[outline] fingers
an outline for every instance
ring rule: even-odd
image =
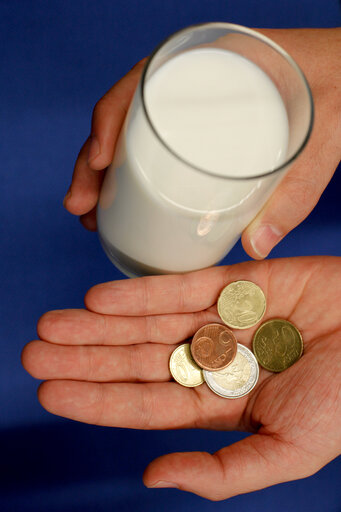
[[[299,459],[299,454],[288,444],[269,435],[254,434],[237,443],[222,449],[212,455],[208,453],[200,452],[174,453],[160,457],[152,462],[147,468],[144,474],[144,482],[147,487],[177,487],[182,490],[191,492],[212,500],[222,500],[236,495],[261,489],[282,482],[306,476],[307,460]]]
[[[64,206],[71,213],[78,215],[84,215],[96,206],[103,177],[103,172],[98,172],[104,169],[112,162],[117,139],[127,111],[143,68],[145,59],[140,62],[99,100],[94,109],[92,121],[91,136],[87,140],[81,150],[76,162],[71,185],[67,194],[64,199]],[[90,228],[93,229],[93,221]],[[88,227],[87,222],[83,224]]]
[[[80,152],[76,163],[71,184],[69,190],[64,199],[64,207],[71,213],[75,215],[82,215],[93,209],[96,205],[101,185],[104,177],[104,173],[92,169],[88,164],[87,157],[90,144],[90,139],[87,139]]]
[[[335,141],[340,139],[334,135],[341,130],[336,124],[340,122],[337,117],[333,115],[336,106],[328,103],[328,98],[321,98],[317,95],[316,101],[317,107],[315,125],[310,141],[303,153],[295,163],[274,192],[262,210],[243,232],[242,243],[245,250],[250,256],[256,259],[262,259],[266,257],[277,243],[306,218],[313,209],[331,178],[340,160],[340,147],[336,146]]]
[[[87,213],[83,215],[81,215],[80,220],[80,221],[85,228],[91,231],[96,231],[97,227],[96,208],[95,206],[94,208]],[[99,190],[98,193],[99,195]]]
[[[153,315],[167,313],[177,313],[201,311],[215,304],[221,290],[227,283],[237,279],[248,279],[260,285],[265,285],[268,269],[266,262],[256,265],[252,261],[227,267],[216,267],[186,274],[144,277],[136,279],[116,281],[97,285],[89,290],[85,297],[85,303],[87,308],[93,311],[104,314],[133,316],[134,315]]]
[[[91,145],[89,149],[88,161],[91,168],[99,170],[109,165],[113,159],[115,143],[137,85],[145,63],[146,59],[144,59],[139,62],[119,81],[98,101],[93,112],[91,132]]]
[[[330,173],[320,173],[318,184],[316,176],[308,176],[312,168],[307,169],[302,169],[300,173],[299,169],[293,168],[275,191],[263,209],[246,229],[243,233],[242,238],[242,243],[245,250],[249,255],[256,259],[262,259],[266,257],[277,243],[306,218],[317,203],[323,191],[331,177]]]
[[[22,355],[22,363],[24,367],[34,378],[47,380],[56,379],[67,379],[98,382],[158,382],[171,380],[168,364],[169,358],[175,346],[171,345],[149,344],[133,345],[125,347],[59,346],[41,341],[33,341],[25,346]]]
[[[45,381],[38,389],[38,397],[42,406],[51,413],[78,421],[105,426],[146,429],[186,428],[195,424],[201,415],[197,392],[193,389],[184,387],[174,382],[137,384],[133,383],[126,383],[104,384],[63,380]],[[203,393],[212,393],[204,388]]]
[[[101,315],[85,310],[78,310],[61,310],[51,311],[45,314],[40,318],[37,328],[38,334],[41,339],[54,343],[66,345],[121,345],[138,344],[149,342],[168,344],[180,342],[190,336],[203,325],[212,321],[216,321],[218,317],[215,311],[172,315],[133,317],[125,317]]]

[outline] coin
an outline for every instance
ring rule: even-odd
[[[204,381],[202,371],[197,365],[191,356],[190,347],[189,343],[185,343],[177,347],[172,353],[170,357],[169,366],[171,374],[176,381],[183,386],[190,387],[195,387],[201,385]]]
[[[193,358],[195,361],[201,368],[212,371],[216,371],[227,367],[233,360],[237,351],[237,342],[233,333],[225,326],[221,324],[213,323],[202,327],[195,333],[190,347]]]
[[[217,303],[218,313],[223,322],[230,327],[238,329],[246,329],[251,327],[258,323],[264,315],[266,307],[266,301],[265,296],[261,288],[254,283],[249,281],[241,280],[230,283],[222,290]]]
[[[205,381],[209,388],[216,394],[225,398],[234,399],[242,397],[249,393],[255,386],[258,380],[259,374],[259,367],[256,358],[248,348],[238,343],[237,346],[237,353],[233,362],[225,369],[213,372],[205,370],[203,372]]]
[[[262,324],[256,332],[253,338],[253,351],[260,365],[267,370],[274,372],[280,372],[286,369],[295,363],[301,356],[303,352],[303,342],[301,334],[295,326],[287,320],[281,319],[272,319]]]

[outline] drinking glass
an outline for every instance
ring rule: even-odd
[[[280,46],[261,34],[245,27],[226,23],[207,23],[186,28],[172,35],[156,48],[146,63],[118,139],[113,162],[108,169],[101,190],[97,212],[98,232],[101,243],[110,260],[128,277],[191,271],[215,265],[231,250],[245,228],[261,209],[308,141],[312,129],[313,117],[313,102],[308,83],[298,65]],[[214,48],[227,50],[243,57],[257,65],[272,81],[280,95],[286,110],[289,131],[286,155],[282,163],[275,168],[263,169],[251,176],[223,176],[209,169],[202,168],[181,157],[161,135],[151,120],[145,98],[145,86],[155,72],[169,60],[191,49]]]

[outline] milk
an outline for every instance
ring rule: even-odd
[[[101,193],[98,210],[98,225],[101,242],[111,260],[128,275],[137,275],[189,271],[213,265],[223,258],[233,246],[243,230],[263,205],[279,180],[281,173],[269,173],[285,161],[288,147],[288,120],[282,99],[274,84],[263,71],[250,61],[230,51],[212,48],[202,48],[181,53],[165,63],[146,79],[143,90],[146,112],[143,108],[138,89],[121,133],[114,161],[107,172]]]

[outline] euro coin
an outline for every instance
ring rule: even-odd
[[[202,368],[211,371],[216,371],[225,368],[233,361],[237,351],[237,342],[233,333],[225,325],[214,323],[201,327],[195,334],[190,347],[192,356],[196,363]]]
[[[260,365],[267,370],[274,372],[280,372],[288,368],[296,362],[301,356],[303,352],[303,342],[301,334],[295,326],[287,320],[281,319],[271,319],[260,326],[254,335],[253,340],[253,351]]]
[[[259,367],[256,358],[248,348],[238,343],[237,346],[237,353],[235,359],[229,366],[222,370],[211,372],[204,369],[203,373],[205,381],[209,388],[216,394],[222,397],[230,399],[235,399],[240,398],[248,394],[255,386],[258,380],[259,374]]]
[[[202,372],[201,368],[197,366],[191,355],[189,342],[179,346],[172,352],[169,363],[169,366],[171,374],[176,381],[183,386],[188,387],[195,387],[201,385],[204,381]]]
[[[217,303],[218,313],[223,322],[231,328],[240,329],[246,329],[255,325],[260,321],[264,314],[266,309],[266,301],[265,296],[261,288],[254,283],[249,281],[241,280],[230,283],[222,290]]]

